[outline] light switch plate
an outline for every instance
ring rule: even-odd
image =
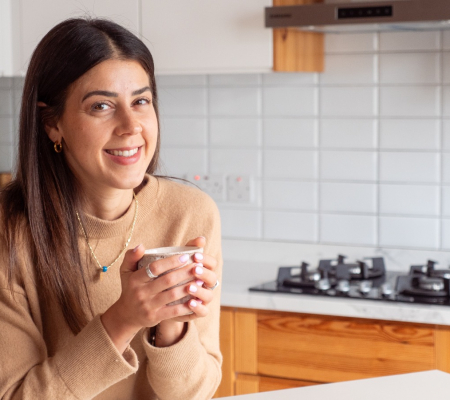
[[[253,183],[250,176],[242,175],[231,175],[227,177],[227,201],[234,203],[245,203],[247,204],[252,202]]]

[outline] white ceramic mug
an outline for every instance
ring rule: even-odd
[[[144,268],[149,265],[155,261],[176,255],[186,254],[190,254],[190,259],[182,266],[167,271],[159,275],[158,277],[162,276],[172,271],[182,267],[187,264],[195,262],[193,257],[195,253],[203,253],[203,248],[199,247],[191,246],[174,246],[172,247],[165,247],[150,249],[145,250],[145,253],[141,260],[139,260],[138,265],[138,269]],[[172,305],[183,303],[190,300],[194,296],[188,295],[178,300],[167,304]],[[194,280],[190,279],[191,280],[184,281],[166,290],[182,285]]]

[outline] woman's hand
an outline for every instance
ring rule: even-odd
[[[122,285],[122,292],[119,300],[110,307],[101,317],[102,322],[111,339],[122,354],[135,335],[142,327],[151,327],[157,325],[156,346],[161,347],[169,346],[180,340],[184,334],[186,329],[185,322],[208,314],[207,306],[213,298],[213,292],[205,287],[212,287],[218,281],[214,271],[217,266],[217,261],[209,255],[198,253],[194,256],[196,262],[186,264],[186,258],[178,255],[156,261],[151,264],[151,270],[153,274],[158,276],[169,270],[174,270],[156,279],[150,279],[144,268],[137,270],[137,262],[143,257],[145,248],[141,245],[132,250],[127,251],[120,270]],[[206,238],[200,237],[190,241],[186,245],[204,247]],[[195,298],[185,303],[173,305],[168,304],[183,298],[189,293]],[[189,283],[177,286],[182,281],[190,281]]]
[[[178,300],[186,296],[187,288],[190,284],[177,286],[180,282],[194,280],[193,271],[195,267],[185,255],[178,255],[155,261],[151,265],[151,271],[156,275],[160,275],[169,270],[179,268],[157,279],[150,279],[147,274],[145,268],[137,270],[137,262],[143,257],[145,249],[141,244],[133,250],[127,251],[120,269],[122,292],[120,298],[100,317],[107,332],[118,349],[122,354],[135,335],[142,327],[153,327],[163,320],[175,318],[190,313],[187,304],[179,304],[167,307],[167,304]],[[183,335],[183,323],[176,327],[171,325],[171,334],[165,345],[172,344]]]

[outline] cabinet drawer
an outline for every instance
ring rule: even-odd
[[[369,320],[347,319],[300,315],[281,315],[277,313],[259,313],[258,318],[258,372],[265,375],[332,382],[373,377],[434,369],[435,361],[433,328]]]

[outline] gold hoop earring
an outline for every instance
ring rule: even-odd
[[[56,153],[61,153],[62,151],[62,142],[58,143],[59,142],[54,142],[54,149]]]

